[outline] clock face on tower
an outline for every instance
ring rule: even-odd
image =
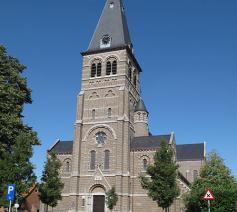
[[[105,144],[107,140],[107,137],[105,133],[103,132],[98,132],[96,135],[96,140],[97,144],[102,145],[100,144]]]
[[[102,42],[104,45],[108,45],[110,42],[110,37],[107,35],[102,38]]]
[[[101,48],[105,48],[110,47],[111,43],[111,39],[112,40],[110,36],[108,35],[104,35],[101,40],[100,48],[101,46]]]

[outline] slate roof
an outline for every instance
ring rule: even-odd
[[[203,143],[198,143],[196,144],[184,144],[176,145],[176,153],[177,159],[178,161],[193,160],[204,160],[205,154],[205,144]]]
[[[204,143],[198,143],[194,144],[184,144],[176,145],[176,153],[177,161],[199,160],[204,160],[205,156],[205,148]],[[160,135],[156,136],[153,136],[135,137],[131,143],[130,148],[131,151],[138,151],[155,150],[159,148],[162,140],[163,139],[168,143],[170,140],[171,135]],[[71,141],[58,141],[49,151],[49,152],[54,150],[57,154],[72,154],[73,148],[73,142]]]
[[[145,105],[144,101],[140,98],[140,99],[135,108],[135,112],[139,111],[143,111],[148,112]]]
[[[127,22],[124,9],[122,0],[107,0],[101,16],[98,23],[95,31],[92,38],[87,51],[92,51],[99,50],[100,48],[100,44],[101,38],[105,35],[109,35],[112,39],[111,44],[109,48],[113,48],[121,46],[127,46],[131,45],[131,39],[129,33]],[[113,4],[113,7],[110,5]]]
[[[131,151],[148,150],[156,149],[160,147],[161,142],[163,139],[168,143],[170,140],[171,135],[160,135],[156,136],[151,136],[135,137],[131,143],[130,149]]]
[[[59,140],[49,151],[49,152],[51,151],[55,151],[57,155],[58,154],[72,154],[73,148],[73,142],[71,141],[61,141]]]
[[[176,153],[177,161],[194,160],[204,160],[205,155],[205,148],[204,143],[199,143],[195,144],[184,144],[176,145]],[[161,141],[163,139],[168,143],[171,135],[162,135],[158,136],[149,136],[139,137],[135,137],[131,143],[131,151],[140,151],[151,150],[155,150],[160,147]]]

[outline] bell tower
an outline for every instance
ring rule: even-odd
[[[122,0],[107,0],[101,16],[91,40],[87,51],[81,53],[83,57],[82,77],[81,84],[81,90],[77,98],[77,112],[74,130],[73,153],[73,169],[70,181],[70,200],[74,203],[71,207],[72,211],[96,211],[95,207],[103,207],[105,204],[105,193],[114,186],[119,197],[115,210],[120,211],[130,211],[130,143],[135,135],[134,116],[135,109],[137,104],[140,100],[140,74],[142,70],[133,53],[133,47],[130,36]]]

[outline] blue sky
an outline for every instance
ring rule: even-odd
[[[135,54],[143,69],[142,78],[142,95],[150,114],[149,122],[151,133],[156,134],[164,134],[174,131],[176,135],[176,143],[184,143],[207,142],[207,151],[217,150],[225,160],[226,164],[232,169],[234,175],[237,176],[237,158],[236,154],[237,144],[236,134],[237,128],[237,19],[237,0],[173,0],[133,1],[125,0],[125,6],[131,35],[135,49]],[[86,50],[104,5],[104,0],[88,0],[84,1],[72,0],[49,0],[34,1],[30,0],[18,1],[1,1],[0,26],[0,43],[7,47],[9,54],[15,56],[28,67],[25,75],[33,92],[33,104],[26,106],[24,111],[25,121],[37,131],[42,145],[35,148],[34,156],[32,160],[36,167],[36,173],[40,177],[45,159],[46,151],[59,138],[63,140],[72,140],[76,109],[76,97],[80,90],[82,58],[80,52]]]

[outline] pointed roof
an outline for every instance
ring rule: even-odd
[[[93,51],[101,49],[101,40],[103,37],[108,35],[111,39],[110,46],[106,47],[108,48],[112,48],[131,45],[131,41],[128,28],[127,22],[123,5],[122,0],[107,0],[101,16],[98,23],[95,31],[92,38],[87,51]]]
[[[140,111],[144,111],[148,113],[148,112],[145,105],[144,101],[140,98],[140,99],[135,108],[135,112]]]

